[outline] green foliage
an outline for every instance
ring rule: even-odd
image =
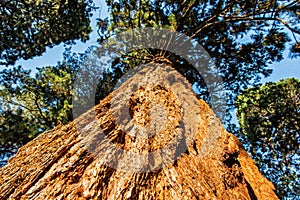
[[[206,0],[202,1],[193,0],[181,1],[175,0],[171,1],[165,0],[150,1],[138,0],[128,0],[118,1],[106,0],[110,13],[110,17],[104,20],[106,25],[101,31],[99,42],[100,42],[117,33],[135,28],[146,27],[160,27],[183,33],[191,37],[205,48],[215,62],[222,77],[228,94],[227,110],[233,109],[234,101],[237,94],[250,85],[254,85],[259,82],[261,78],[270,75],[273,70],[266,68],[270,64],[282,60],[284,51],[286,44],[290,45],[292,49],[291,53],[295,53],[295,46],[299,40],[300,32],[298,25],[300,22],[299,1],[295,0],[289,2],[281,0],[243,1]],[[138,50],[133,57],[133,52],[124,55],[119,61],[119,66],[123,65],[133,69],[138,64],[145,62],[150,58],[154,58],[158,55],[163,55],[173,62],[177,69],[183,73],[191,83],[196,85],[200,91],[203,86],[203,80],[199,74],[195,74],[195,70],[191,68],[187,62],[183,59],[162,51],[156,50]],[[207,91],[200,95],[203,99],[207,99]],[[227,115],[227,122],[230,122],[230,115]]]
[[[0,72],[0,158],[1,162],[0,165],[5,163],[6,159],[14,154],[19,147],[25,144],[40,133],[53,128],[60,123],[64,124],[72,120],[72,88],[75,77],[75,74],[78,69],[78,65],[71,60],[64,60],[64,62],[52,67],[46,67],[40,68],[34,77],[30,75],[30,70],[26,70],[19,66],[12,69],[6,69]]]
[[[299,171],[298,171],[300,163],[299,161],[300,127],[300,80],[291,78],[274,83],[268,83],[260,87],[253,88],[246,90],[238,96],[236,103],[237,107],[237,114],[242,134],[246,136],[250,144],[250,150],[254,159],[256,160],[262,171],[276,186],[278,195],[288,197],[295,199],[300,192],[300,188]]]
[[[63,0],[28,0],[20,1],[14,0],[12,1],[0,0],[0,15],[1,23],[0,28],[1,32],[0,37],[0,64],[5,65],[9,65],[14,64],[16,60],[21,58],[25,59],[29,59],[40,55],[46,51],[46,47],[52,47],[63,42],[71,43],[73,40],[80,39],[83,41],[87,40],[91,31],[90,23],[90,19],[92,9],[91,5],[93,1],[75,0],[71,1]]]

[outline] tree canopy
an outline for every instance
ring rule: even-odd
[[[5,65],[13,65],[15,61],[22,58],[26,60],[40,55],[46,51],[46,47],[52,47],[61,43],[64,42],[70,43],[75,40],[78,39],[85,41],[89,39],[89,33],[91,32],[90,19],[92,12],[92,0],[78,0],[74,1],[58,0],[49,0],[45,1],[41,0],[12,1],[0,0],[0,17],[1,23],[0,27],[1,31],[0,36],[0,64]]]
[[[250,145],[250,151],[253,157],[257,162],[263,172],[277,187],[277,191],[281,197],[285,196],[287,197],[296,198],[300,191],[299,171],[296,170],[299,166],[300,122],[300,80],[291,78],[273,83],[268,83],[260,87],[253,88],[246,90],[238,96],[236,103],[237,107],[237,114],[240,126],[240,131],[248,138]]]
[[[300,21],[299,8],[299,1],[264,0],[260,1],[253,0],[247,1],[199,0],[181,1],[158,0],[156,1],[136,0],[114,1],[106,0],[109,9],[110,15],[107,19],[98,19],[100,42],[111,36],[123,31],[143,27],[160,27],[183,33],[189,36],[203,46],[215,62],[226,88],[228,97],[228,109],[233,108],[235,96],[250,85],[255,85],[262,77],[270,75],[272,70],[267,67],[271,63],[279,61],[283,59],[283,52],[288,44],[292,53],[297,53],[297,47],[300,36],[300,30],[298,25]],[[161,51],[149,50],[140,50],[136,52],[118,59],[118,68],[123,65],[131,68],[140,63],[159,54],[161,55]],[[169,59],[177,69],[183,73],[191,83],[202,87],[203,85],[199,74],[195,73],[186,61],[168,53],[163,54]],[[207,93],[201,96],[204,100]]]

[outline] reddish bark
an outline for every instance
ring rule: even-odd
[[[236,137],[226,131],[207,104],[201,100],[197,101],[195,96],[191,97],[196,101],[200,111],[199,115],[201,119],[197,127],[197,133],[192,141],[186,142],[186,151],[177,155],[176,151],[184,138],[175,134],[182,132],[180,125],[183,116],[180,110],[180,103],[171,89],[159,84],[154,84],[144,88],[138,88],[132,96],[129,102],[129,111],[133,121],[141,126],[146,126],[151,121],[149,111],[152,102],[161,105],[167,112],[164,127],[159,133],[145,142],[133,138],[121,130],[115,118],[119,108],[112,108],[111,100],[115,98],[125,90],[137,77],[132,77],[117,90],[104,99],[101,103],[72,122],[66,125],[57,127],[40,135],[19,150],[15,157],[10,159],[7,165],[0,169],[0,199],[136,199],[273,199],[277,199],[273,184],[263,177],[254,163]],[[176,138],[168,150],[169,156],[178,156],[173,163],[165,166],[160,166],[159,158],[148,158],[149,162],[140,167],[145,168],[150,164],[153,171],[141,172],[115,169],[111,166],[117,166],[121,163],[131,165],[130,160],[121,153],[117,154],[109,144],[129,152],[136,152],[140,153],[159,150]],[[117,157],[108,163],[102,163],[106,156],[100,153],[104,148],[108,154],[110,152]],[[211,140],[216,140],[212,149],[206,143]],[[102,143],[104,136],[112,143]],[[93,111],[96,116],[96,121],[92,122],[94,118]],[[195,119],[191,118],[189,122],[193,123]],[[151,73],[145,76],[151,78]],[[180,77],[175,71],[174,75]]]

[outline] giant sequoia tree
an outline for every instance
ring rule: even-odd
[[[269,64],[280,61],[283,57],[282,53],[287,46],[295,56],[299,56],[299,38],[300,30],[298,26],[299,22],[299,1],[271,1],[267,0],[263,1],[190,1],[129,1],[120,2],[112,1],[107,1],[111,15],[110,18],[99,20],[99,28],[102,32],[100,42],[111,36],[124,31],[142,27],[161,27],[186,34],[203,46],[215,62],[227,91],[228,98],[227,109],[232,109],[236,95],[251,85],[256,85],[262,76],[266,76],[270,75],[272,71],[268,66]],[[141,49],[140,51],[132,52],[124,56],[117,60],[118,64],[115,72],[120,72],[120,69],[133,68],[138,64],[144,63],[158,55],[163,55],[170,60],[175,68],[179,71],[193,84],[198,88],[205,87],[203,83],[202,74],[198,74],[187,61],[169,52],[164,52],[160,50],[146,49]],[[291,177],[279,183],[277,192],[283,196],[287,194],[288,189],[282,189],[288,185],[290,181],[297,185]],[[210,100],[207,96],[207,91],[200,94],[203,100]],[[269,176],[275,181],[278,176],[273,173]],[[293,152],[297,152],[296,146],[289,146]],[[230,124],[230,116],[228,114],[229,119],[222,120]],[[275,141],[269,145],[276,145]],[[272,159],[271,155],[265,159]],[[287,155],[283,158],[289,160]],[[259,142],[254,139],[253,142]]]
[[[300,192],[299,185],[299,172],[296,170],[299,165],[299,157],[296,155],[299,154],[300,130],[300,101],[299,97],[300,93],[300,80],[291,78],[280,81],[276,83],[268,83],[260,87],[248,89],[238,96],[237,101],[237,113],[239,120],[241,131],[249,139],[250,145],[250,151],[260,167],[262,171],[268,178],[274,182],[277,187],[279,195],[296,199]]]
[[[186,34],[196,42],[203,46],[215,62],[228,94],[228,109],[232,107],[235,95],[249,85],[254,84],[259,81],[261,76],[268,76],[272,71],[267,68],[268,64],[282,60],[282,52],[288,44],[292,53],[299,54],[299,27],[299,1],[264,0],[260,1],[255,0],[245,1],[203,0],[171,1],[165,0],[149,1],[141,0],[113,1],[107,0],[110,16],[105,19],[98,19],[98,32],[100,36],[99,41],[101,42],[110,37],[127,30],[132,30],[136,28],[151,27],[164,28]],[[206,86],[203,82],[203,74],[199,74],[188,61],[176,54],[158,49],[147,49],[143,48],[132,52],[127,52],[112,62],[110,67],[101,78],[96,97],[98,101],[106,96],[114,87],[120,77],[129,70],[141,64],[153,61],[159,57],[166,60],[192,83],[201,94],[202,98],[210,102],[207,91],[201,89]],[[3,36],[3,43],[7,40],[5,36],[12,41],[8,50],[4,49],[1,59],[4,59],[6,63],[10,63],[19,58],[28,58],[39,54],[45,50],[49,40],[51,45],[60,43],[44,37],[36,42],[31,43],[25,51],[21,49],[22,45],[16,46],[12,38],[16,38],[13,31],[9,31]],[[62,1],[58,3],[43,3],[37,0],[36,5],[51,6],[58,9],[54,16],[50,17],[50,25],[62,22],[63,29],[59,28],[56,35],[72,36],[72,28],[76,27],[75,33],[86,35],[89,31],[77,32],[81,30],[76,23],[83,23],[87,26],[88,21],[77,18],[65,18],[73,20],[51,20],[56,19],[58,11],[64,11],[64,16],[71,13],[78,13],[68,9],[67,5],[74,5],[67,1]],[[11,3],[2,1],[4,13],[13,15]],[[37,20],[36,22],[44,22],[37,16],[33,16],[27,10],[23,15]],[[35,39],[38,35],[34,34],[39,32],[39,27],[35,29],[29,28],[27,32],[33,34]],[[31,39],[31,35],[24,32],[20,37],[26,41]],[[42,33],[53,37],[53,27],[49,29],[46,22],[45,28],[52,31]],[[16,30],[22,30],[22,26],[18,24],[14,26]],[[61,96],[63,102],[67,96]],[[38,118],[42,116],[36,111]],[[45,9],[35,9],[43,12]],[[35,21],[31,25],[36,26]],[[19,48],[16,52],[13,48]]]

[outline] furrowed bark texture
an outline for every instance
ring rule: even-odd
[[[40,135],[35,139],[19,149],[18,153],[0,170],[0,199],[142,199],[239,199],[277,199],[273,184],[263,177],[253,161],[246,152],[236,137],[226,131],[207,104],[201,100],[197,100],[186,80],[168,65],[156,64],[155,67],[145,65],[144,69],[134,74],[115,91],[93,108],[85,113],[69,124],[57,127]],[[181,124],[191,123],[196,127],[194,137],[190,138],[188,126]],[[194,103],[198,110],[183,111],[183,107],[189,108]],[[199,119],[188,117],[195,114]],[[163,84],[168,79],[170,84]],[[169,77],[163,77],[166,72]],[[143,86],[143,81],[149,84]]]

